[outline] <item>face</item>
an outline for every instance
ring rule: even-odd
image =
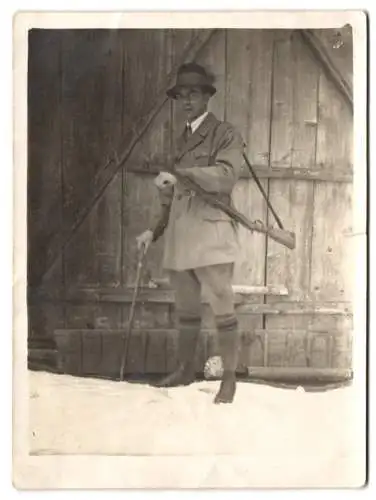
[[[196,87],[198,88],[192,87],[194,88],[182,88],[180,89],[176,99],[179,107],[186,119],[189,123],[207,111],[207,108],[210,97],[210,94],[203,92],[202,88]]]

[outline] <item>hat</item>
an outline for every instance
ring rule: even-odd
[[[188,63],[181,66],[178,71],[176,83],[173,87],[167,90],[167,96],[171,98],[176,99],[179,89],[183,87],[200,87],[207,91],[211,96],[215,94],[216,89],[213,85],[213,77],[207,73],[205,69],[198,64],[194,63]]]

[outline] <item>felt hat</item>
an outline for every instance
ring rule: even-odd
[[[186,88],[199,87],[208,92],[211,96],[215,94],[216,89],[213,85],[213,77],[207,73],[205,69],[200,65],[196,63],[188,63],[181,66],[178,71],[176,82],[174,86],[167,90],[167,96],[173,99],[176,99],[178,93],[181,88]]]

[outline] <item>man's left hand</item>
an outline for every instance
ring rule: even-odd
[[[175,185],[177,181],[176,177],[168,172],[163,171],[155,178],[154,182],[158,189],[162,189]]]

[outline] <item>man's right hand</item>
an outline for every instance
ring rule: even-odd
[[[137,247],[139,251],[143,249],[145,253],[146,253],[149,247],[153,240],[153,232],[150,230],[146,230],[138,236],[136,237]]]

